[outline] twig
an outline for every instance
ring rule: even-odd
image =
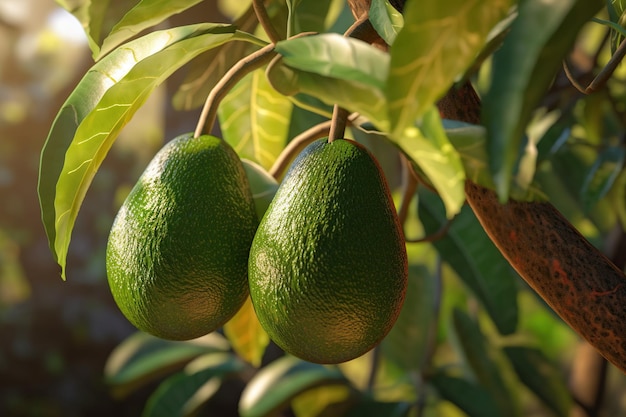
[[[347,119],[349,115],[348,111],[336,104],[335,104],[333,108],[333,115],[332,115],[328,142],[330,143],[336,139],[340,139],[344,137],[347,123]]]
[[[253,8],[258,20],[271,42],[275,44],[282,39],[273,25],[265,7],[263,0],[253,0],[252,3]]]
[[[253,70],[261,67],[271,60],[274,55],[274,45],[270,44],[245,57],[236,63],[220,80],[214,87],[208,95],[200,116],[194,133],[194,137],[200,136],[203,130],[210,132],[212,129],[216,119],[218,107],[220,102],[236,83]]]

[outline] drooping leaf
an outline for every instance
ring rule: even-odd
[[[270,415],[288,404],[291,399],[307,389],[323,384],[349,385],[349,380],[335,367],[328,367],[308,362],[289,356],[285,356],[262,368],[248,383],[241,396],[239,410],[241,417],[261,417]]]
[[[587,212],[596,204],[606,196],[615,183],[617,178],[624,166],[624,162],[626,155],[626,150],[622,147],[609,147],[602,151],[591,167],[587,174],[581,190],[581,199],[584,211]]]
[[[433,244],[444,261],[450,265],[465,284],[481,303],[498,329],[501,334],[512,334],[516,329],[518,320],[517,289],[516,282],[518,278],[517,274],[491,241],[468,206],[464,206],[460,213],[453,220],[444,237],[435,240]],[[429,191],[421,191],[419,201],[419,216],[427,235],[434,234],[446,225],[446,221],[438,197]]]
[[[126,339],[115,348],[107,360],[104,371],[105,380],[112,388],[113,393],[118,396],[124,396],[148,382],[169,373],[193,359],[203,354],[217,352],[226,352],[229,348],[228,342],[222,337],[214,333],[188,342],[177,342],[164,340],[142,332],[137,332]]]
[[[172,99],[174,108],[178,110],[189,110],[197,108],[203,105],[211,90],[223,76],[237,61],[246,56],[253,50],[254,46],[246,42],[228,42],[197,57],[188,64],[188,73]],[[258,23],[253,9],[250,5],[245,12],[232,23],[238,30],[246,32],[253,32]]]
[[[501,417],[502,415],[493,397],[482,387],[463,378],[449,375],[439,369],[434,375],[429,378],[429,382],[434,386],[443,399],[449,401],[455,405],[470,417]]]
[[[567,0],[555,2],[547,2],[540,0],[520,1],[519,14],[502,46],[494,55],[489,87],[483,99],[483,122],[487,129],[489,164],[500,199],[504,201],[509,196],[510,185],[522,143],[523,134],[535,108],[539,103],[553,79],[581,28],[602,7],[602,0]]]
[[[402,149],[410,160],[419,166],[438,191],[445,206],[447,216],[451,218],[460,210],[465,200],[464,187],[465,173],[460,156],[448,140],[444,130],[438,113],[433,105],[425,113],[419,128],[411,127],[389,138]]]
[[[536,348],[521,346],[507,346],[502,349],[513,365],[514,369],[521,381],[525,385],[539,397],[543,403],[555,413],[558,417],[565,417],[570,415],[570,411],[573,401],[566,382],[565,377],[558,367],[545,356],[542,351]]]
[[[179,372],[163,381],[150,396],[142,413],[142,417],[156,417],[189,416],[196,415],[198,411],[218,390],[225,375],[236,373],[245,369],[245,365],[235,356],[231,353],[211,353],[198,358],[188,364],[183,371]]]
[[[404,24],[390,49],[391,60],[386,89],[389,117],[393,131],[397,135],[410,126],[448,90],[455,79],[469,67],[483,46],[489,33],[496,23],[505,16],[510,6],[510,0],[455,0],[451,1],[408,2],[404,10]]]
[[[254,366],[259,368],[265,350],[269,343],[269,337],[260,324],[255,313],[249,297],[237,314],[224,325],[224,332],[230,343],[234,351],[245,360]]]
[[[463,356],[479,383],[491,396],[499,409],[501,416],[520,416],[520,412],[517,397],[513,396],[502,373],[501,366],[496,358],[495,349],[486,339],[477,323],[464,312],[458,309],[454,309],[452,317],[454,336],[456,342],[460,348]]]
[[[291,407],[296,417],[332,417],[340,415],[343,416],[353,403],[357,394],[351,387],[342,385],[324,385],[307,390],[297,395],[291,402]]]
[[[438,279],[435,275],[437,272],[433,261],[435,254],[431,246],[407,244],[407,249],[409,264],[409,270],[408,287],[404,304],[399,317],[392,329],[382,342],[380,346],[382,353],[386,359],[394,363],[402,369],[409,371],[420,371],[425,364],[425,360],[433,334],[436,313],[437,283]]]
[[[275,50],[283,56],[283,63],[292,68],[342,80],[349,80],[371,86],[383,90],[387,74],[387,68],[388,56],[383,52],[362,41],[337,34],[328,33],[317,35],[297,38],[278,42]]]
[[[111,0],[101,1],[79,0],[65,0],[58,3],[76,17],[83,27],[89,43],[90,48],[94,56],[99,52],[102,42],[117,22],[121,20],[126,13],[142,0]]]
[[[79,209],[88,187],[99,166],[119,132],[149,96],[151,92],[181,66],[200,53],[238,36],[231,25],[200,24],[176,29],[186,35],[173,44],[164,44],[171,35],[168,30],[161,34],[161,43],[154,47],[154,53],[138,62],[131,45],[126,54],[120,56],[112,54],[98,64],[109,63],[112,71],[100,72],[102,68],[92,69],[79,84],[56,118],[42,154],[39,190],[43,216],[50,244],[57,261],[62,266],[62,277],[65,278],[65,263],[73,226]],[[119,61],[120,68],[114,64]],[[96,71],[96,76],[89,76]]]
[[[410,415],[412,404],[408,402],[404,402],[400,401],[396,402],[386,402],[371,400],[365,400],[360,402],[347,413],[344,417],[405,417]]]
[[[270,168],[290,138],[287,137],[289,129],[291,111],[293,106],[291,102],[272,88],[264,74],[264,70],[260,69],[249,74],[236,85],[220,103],[218,114],[222,133],[224,138],[236,151],[240,157],[249,159],[258,163],[266,169]]]
[[[283,63],[281,58],[273,61],[268,67],[267,73],[268,79],[273,88],[282,94],[289,96],[293,96],[299,93],[310,95],[331,106],[336,104],[351,111],[358,112],[368,119],[380,129],[384,131],[389,124],[386,114],[386,102],[382,91],[374,86],[350,80],[345,80],[328,77],[305,71],[290,68]]]
[[[372,0],[369,12],[369,18],[374,28],[381,37],[389,45],[393,45],[398,33],[404,25],[404,20],[403,15],[390,4],[388,0]]]
[[[158,24],[166,19],[187,9],[201,2],[203,0],[139,0],[122,18],[117,21],[103,41],[101,46],[97,52],[94,52],[94,59],[98,60],[105,55],[124,42],[132,38],[142,31]]]

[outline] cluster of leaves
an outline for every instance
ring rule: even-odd
[[[411,284],[400,320],[378,350],[352,363],[327,368],[285,356],[268,364],[263,363],[269,340],[257,322],[250,302],[223,328],[225,332],[187,343],[165,342],[139,333],[123,343],[110,359],[106,375],[120,393],[127,393],[148,380],[186,364],[183,370],[166,379],[152,395],[144,415],[190,415],[216,393],[224,379],[236,376],[248,382],[238,406],[241,416],[267,416],[289,404],[299,417],[322,415],[407,415],[443,398],[473,416],[522,415],[520,400],[514,393],[524,387],[557,415],[566,415],[572,401],[550,351],[540,349],[539,334],[530,319],[521,320],[520,307],[539,315],[553,332],[562,325],[531,298],[524,298],[526,291],[464,203],[464,183],[467,178],[496,189],[501,197],[549,198],[589,236],[600,238],[620,220],[626,225],[624,155],[620,119],[625,109],[612,105],[626,94],[618,83],[587,99],[562,93],[556,87],[562,63],[582,32],[594,34],[609,26],[608,47],[614,53],[623,39],[622,10],[618,4],[584,0],[542,1],[407,1],[402,15],[384,0],[373,0],[369,15],[373,26],[390,47],[388,54],[359,40],[339,35],[352,23],[352,16],[342,0],[265,1],[269,20],[281,39],[274,47],[275,59],[266,67],[249,72],[225,97],[217,108],[222,135],[243,158],[251,159],[270,171],[293,137],[330,116],[333,104],[359,114],[348,134],[368,144],[382,163],[391,184],[402,183],[397,167],[398,155],[405,157],[437,192],[416,192],[404,226],[408,237],[435,233],[454,217],[444,237],[429,244],[408,244]],[[114,3],[105,12],[90,2],[60,2],[84,24],[96,63],[82,79],[59,112],[42,153],[39,192],[44,223],[53,253],[65,272],[67,252],[74,223],[88,187],[116,137],[153,90],[184,65],[189,69],[172,102],[180,110],[199,108],[222,76],[240,59],[269,44],[251,5],[244,1],[231,15],[233,23],[203,23],[141,33],[201,2],[144,0]],[[456,81],[473,78],[484,100],[481,127],[441,119],[435,104]],[[576,47],[603,50],[604,40]],[[520,334],[535,335],[529,343],[512,342]],[[441,347],[444,343],[458,352],[450,357]],[[597,13],[605,13],[607,19],[589,23]],[[290,37],[303,32],[318,33],[303,37]]]

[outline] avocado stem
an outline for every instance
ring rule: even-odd
[[[217,117],[218,106],[221,101],[234,86],[240,80],[249,73],[267,64],[275,55],[274,48],[275,44],[269,44],[264,47],[238,61],[220,80],[214,87],[208,95],[197,124],[194,134],[194,138],[198,137],[202,134],[203,130],[210,133]]]
[[[344,137],[349,113],[347,110],[335,104],[333,108],[333,114],[332,116],[329,134],[328,143],[332,143],[336,139],[340,139]]]

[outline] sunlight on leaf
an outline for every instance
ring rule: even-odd
[[[65,154],[65,159],[56,184],[54,196],[55,229],[54,252],[62,269],[62,276],[65,277],[65,262],[74,223],[87,190],[98,168],[121,129],[126,125],[136,111],[145,101],[153,90],[181,66],[200,53],[226,42],[236,36],[230,26],[209,26],[205,27],[208,33],[199,34],[188,39],[184,39],[146,58],[132,67],[128,73],[120,80],[112,79],[110,87],[78,126]]]
[[[131,42],[116,50],[96,64],[88,71],[62,106],[54,121],[41,154],[38,190],[43,221],[50,246],[57,262],[64,262],[54,248],[57,237],[55,205],[56,186],[62,172],[66,151],[74,139],[78,127],[85,118],[98,104],[108,89],[123,78],[141,61],[184,39],[212,31],[227,33],[235,32],[235,28],[229,25],[210,25],[200,24],[155,32]]]
[[[287,66],[280,60],[275,60],[269,65],[267,74],[270,84],[280,93],[289,96],[304,93],[312,96],[331,106],[337,104],[351,111],[360,113],[367,118],[381,130],[385,130],[389,125],[386,112],[386,103],[383,91],[372,86],[349,80],[341,80],[291,68]]]
[[[223,137],[236,151],[240,157],[249,159],[258,163],[266,169],[270,168],[288,141],[287,135],[289,130],[290,117],[293,106],[288,99],[274,90],[268,82],[263,69],[259,69],[249,74],[235,86],[221,102],[218,114]]]
[[[396,135],[412,124],[416,119],[449,89],[453,81],[469,67],[483,46],[490,31],[506,14],[510,6],[510,0],[449,0],[451,1],[408,2],[404,12],[404,25],[390,49],[391,61],[386,91],[389,104],[388,108],[391,125]]]
[[[402,28],[404,24],[404,20],[403,15],[390,4],[388,0],[372,0],[369,12],[369,18],[373,26],[382,39],[389,45],[393,45],[398,33]]]
[[[235,316],[224,325],[224,333],[230,342],[232,347],[237,354],[255,367],[259,367],[265,350],[269,343],[269,337],[260,324],[254,311],[250,298],[248,297],[245,303]]]
[[[567,0],[548,2],[541,0],[529,0],[520,3],[519,13],[501,48],[494,53],[489,87],[483,98],[483,122],[487,129],[489,165],[499,197],[503,202],[507,199],[526,127],[530,120],[535,107],[539,104],[560,68],[582,26],[601,8],[602,2],[598,0]]]
[[[338,34],[322,34],[293,39],[277,43],[275,50],[283,56],[283,63],[289,67],[338,79],[349,80],[362,83],[383,90],[387,76],[387,65],[389,58],[384,52],[360,40],[345,37]]]
[[[141,0],[118,21],[103,41],[101,47],[94,55],[94,59],[98,60],[122,43],[135,36],[143,30],[154,26],[175,14],[179,13],[201,2],[203,0]]]

